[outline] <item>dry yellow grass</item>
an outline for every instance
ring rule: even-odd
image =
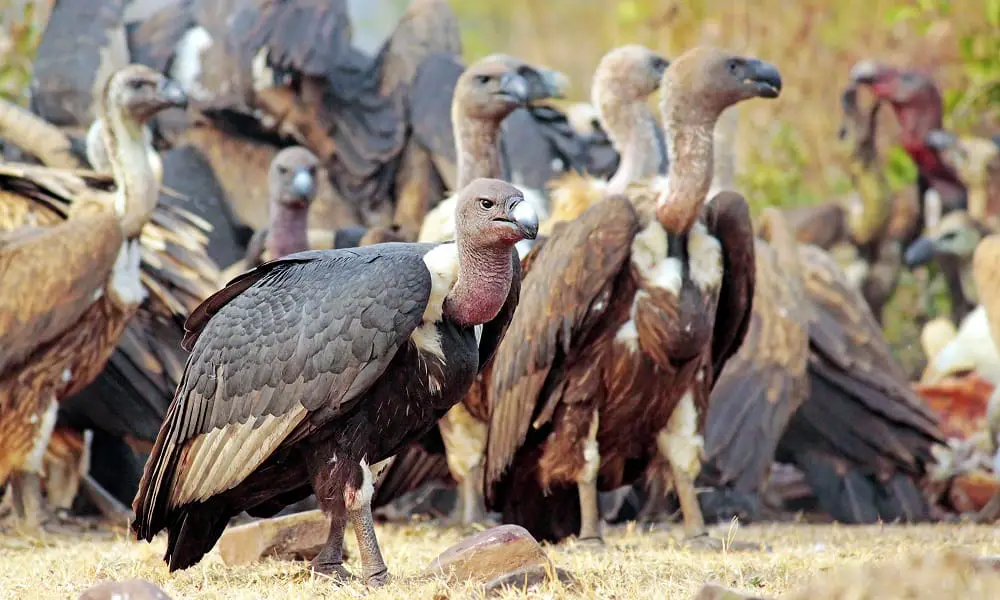
[[[608,537],[609,545],[607,552],[572,552],[572,546],[548,548],[555,563],[574,572],[583,584],[576,592],[555,585],[529,593],[528,598],[689,598],[707,580],[773,597],[800,588],[815,576],[846,569],[860,569],[915,554],[934,556],[953,551],[974,555],[1000,553],[1000,537],[993,527],[963,525],[846,527],[784,524],[744,527],[735,532],[739,540],[768,542],[773,548],[773,553],[710,553],[677,547],[677,527],[662,527],[648,533],[629,528],[614,529]],[[0,598],[73,598],[97,580],[144,578],[161,585],[174,599],[327,598],[417,599],[478,597],[469,587],[448,586],[441,582],[418,582],[413,579],[441,551],[463,537],[461,531],[425,524],[379,526],[379,533],[386,559],[395,579],[387,588],[370,592],[359,584],[338,588],[323,578],[308,574],[304,563],[270,560],[254,566],[225,567],[216,550],[194,568],[170,576],[160,558],[166,540],[159,539],[152,545],[131,541],[122,533],[73,537],[49,536],[39,539],[0,536]],[[948,581],[970,587],[969,576],[959,570],[950,578],[930,574],[934,569],[924,567],[916,573],[900,574],[900,580],[921,576],[942,585]],[[981,575],[973,582],[981,588],[988,585],[1000,596],[1000,575]],[[358,556],[349,532],[349,553]],[[525,597],[511,590],[504,598]],[[852,597],[840,592],[823,597]],[[861,576],[853,573],[848,581],[859,581]],[[714,533],[727,536],[725,528]],[[358,569],[352,559],[347,567]]]

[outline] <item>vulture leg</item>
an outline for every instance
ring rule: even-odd
[[[318,555],[312,560],[312,570],[330,576],[339,581],[346,583],[356,578],[343,567],[343,554],[344,536],[347,518],[345,513],[336,513],[332,517],[327,543]]]
[[[42,482],[39,474],[19,471],[12,474],[10,478],[11,494],[15,515],[27,529],[33,530],[39,528],[44,519],[44,507],[42,495]]]
[[[583,449],[584,465],[578,475],[577,482],[581,512],[581,526],[578,538],[581,542],[585,542],[597,545],[603,545],[603,540],[600,529],[600,512],[598,500],[597,477],[600,465],[599,449],[596,440],[599,418],[595,411]]]
[[[368,585],[380,587],[385,584],[388,578],[388,571],[381,553],[375,533],[371,507],[372,485],[372,477],[366,466],[362,466],[365,472],[365,484],[368,488],[366,494],[358,494],[359,498],[356,504],[348,507],[348,514],[355,532],[362,562],[363,578]]]
[[[702,440],[697,434],[697,411],[690,393],[686,393],[672,414],[665,429],[657,435],[657,447],[660,454],[668,461],[671,476],[683,516],[685,535],[689,538],[700,538],[707,534],[695,486],[695,480],[700,471],[701,464]]]
[[[481,491],[481,485],[483,478],[483,464],[481,460],[477,464],[473,465],[462,480],[458,490],[458,500],[456,508],[459,512],[460,522],[464,525],[486,521],[485,505]]]
[[[463,525],[486,521],[485,504],[482,493],[483,469],[487,430],[486,425],[472,416],[463,404],[459,403],[450,409],[440,421],[440,430],[449,469],[454,479],[458,482],[458,499],[454,512],[454,519]]]

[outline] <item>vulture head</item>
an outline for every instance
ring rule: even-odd
[[[315,197],[317,181],[316,177],[318,160],[314,154],[304,147],[298,146],[293,146],[284,149],[277,154],[271,163],[269,171],[269,192],[272,203],[276,203],[283,207],[294,209],[308,209]]]
[[[522,192],[516,187],[500,180],[480,178],[473,181],[460,192],[456,206],[456,238],[461,243],[466,243],[478,248],[487,247],[512,248],[518,241],[535,239],[539,224],[537,215],[530,203],[526,202]]]
[[[712,47],[696,47],[676,58],[665,70],[661,85],[661,108],[669,160],[669,185],[657,202],[657,219],[669,233],[686,233],[700,215],[710,188],[714,170],[714,130],[719,117],[726,108],[750,98],[778,98],[782,87],[781,75],[775,66],[755,58],[743,57]]]
[[[592,87],[591,98],[594,105],[600,107],[612,102],[617,105],[626,102],[643,101],[660,87],[664,72],[670,64],[667,59],[643,46],[634,44],[619,47],[605,54],[595,70]]]
[[[482,59],[486,62],[499,62],[505,64],[512,71],[516,72],[523,77],[528,86],[527,103],[550,98],[564,98],[570,84],[569,78],[562,72],[530,65],[515,57],[503,54],[494,54]]]
[[[528,81],[503,58],[487,58],[476,62],[461,75],[456,85],[453,108],[460,118],[498,123],[517,108],[526,105],[532,95]]]
[[[943,216],[934,228],[910,244],[903,257],[907,267],[914,268],[928,263],[936,257],[951,257],[960,264],[969,264],[977,247],[987,232],[985,227],[964,211],[953,211]]]
[[[936,86],[931,78],[925,74],[909,70],[904,70],[872,60],[864,60],[855,64],[849,73],[850,87],[861,86],[868,86],[876,97],[888,101],[895,106],[912,106],[927,110],[941,111],[941,98]]]
[[[974,137],[959,137],[952,133],[938,129],[929,132],[925,137],[925,144],[937,153],[944,162],[956,172],[968,190],[968,209],[970,214],[977,218],[986,218],[1000,213],[1000,145],[996,140]]]
[[[112,75],[107,81],[104,92],[105,110],[110,111],[133,123],[144,124],[161,111],[174,107],[183,108],[187,106],[187,97],[179,84],[151,68],[143,65],[134,64],[125,67]]]

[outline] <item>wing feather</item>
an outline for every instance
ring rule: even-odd
[[[533,416],[540,407],[540,396],[549,373],[563,360],[574,344],[579,343],[610,303],[594,302],[605,296],[628,259],[632,240],[638,229],[638,216],[628,199],[622,196],[613,196],[591,207],[576,220],[563,224],[554,231],[531,261],[531,269],[522,282],[522,301],[495,356],[489,390],[490,424],[486,455],[486,480],[488,489],[498,480],[510,463],[529,430]]]

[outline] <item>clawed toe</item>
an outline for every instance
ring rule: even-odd
[[[321,574],[330,578],[340,584],[347,584],[358,580],[358,578],[352,574],[344,567],[342,563],[333,563],[321,561],[314,561],[312,565],[312,570],[317,573]]]
[[[383,587],[390,580],[389,574],[387,570],[383,570],[380,572],[366,577],[366,582],[369,587]]]

